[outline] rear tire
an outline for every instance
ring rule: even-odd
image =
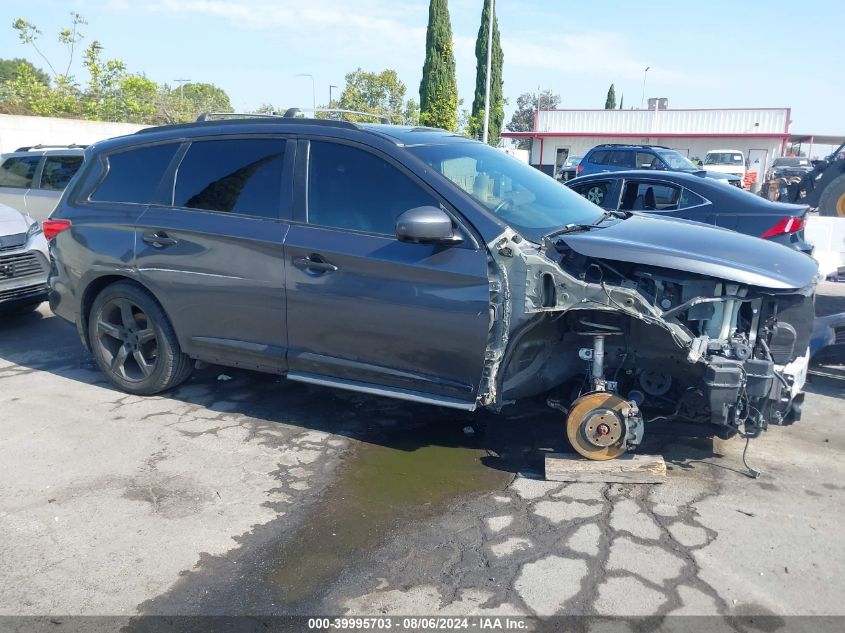
[[[819,212],[821,216],[834,217],[841,217],[845,218],[845,173],[836,178],[827,185],[821,195],[819,201]]]
[[[111,383],[121,390],[135,395],[152,395],[172,388],[184,382],[191,373],[192,365],[190,358],[182,352],[173,328],[159,304],[151,294],[132,282],[118,282],[104,288],[94,301],[88,319],[88,335],[91,349],[97,364]]]

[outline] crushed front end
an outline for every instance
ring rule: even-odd
[[[653,264],[650,256],[608,251],[606,257],[574,249],[565,239],[549,239],[542,245],[532,244],[510,230],[488,245],[491,253],[491,323],[487,359],[479,404],[496,409],[525,397],[551,392],[551,405],[566,412],[569,440],[578,452],[592,459],[610,459],[639,444],[650,421],[664,420],[688,431],[690,423],[715,435],[757,437],[769,424],[786,424],[799,418],[813,320],[815,277],[803,273],[806,283],[799,288],[783,288],[749,274],[732,274],[733,279],[708,275],[706,266],[695,272]]]

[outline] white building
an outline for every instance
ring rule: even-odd
[[[789,138],[790,108],[706,109],[655,109],[646,110],[554,110],[535,113],[534,130],[527,132],[503,132],[503,138],[532,138],[530,164],[550,173],[569,156],[582,156],[591,148],[599,144],[613,143],[660,145],[675,149],[687,157],[703,159],[708,151],[718,149],[734,149],[742,151],[748,161],[749,171],[757,171],[760,181],[774,158],[783,155]]]

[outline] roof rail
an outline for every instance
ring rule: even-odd
[[[246,113],[224,112],[213,112],[209,111],[201,114],[197,117],[196,122],[203,122],[212,120],[216,118],[221,118],[225,119],[234,118],[277,118],[279,115],[275,113],[266,114],[262,113]]]
[[[87,147],[87,145],[77,144],[37,144],[32,146],[24,146],[14,150],[17,152],[23,152],[32,150],[49,149],[83,149]]]
[[[318,113],[339,114],[349,114],[368,117],[376,119],[383,124],[391,124],[391,119],[394,115],[379,114],[338,108],[316,108],[312,109],[290,108],[282,115],[286,118],[293,118],[302,113],[309,112],[314,114]]]
[[[638,143],[601,143],[595,147],[645,147],[663,149],[672,149],[665,146],[646,144]]]

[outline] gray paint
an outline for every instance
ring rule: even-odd
[[[811,283],[817,273],[817,264],[810,257],[783,246],[727,230],[708,227],[700,224],[636,214],[609,227],[560,237],[564,243],[577,252],[586,256],[651,265],[711,276],[754,286],[781,290],[802,288]]]

